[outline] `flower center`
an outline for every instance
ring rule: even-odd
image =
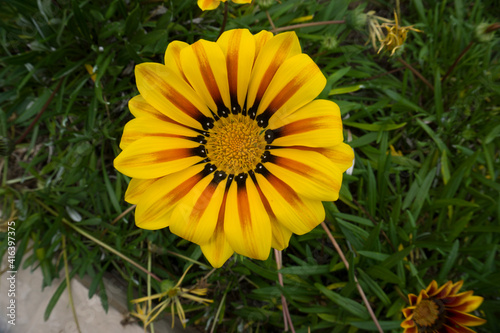
[[[266,145],[263,129],[259,127],[255,121],[249,117],[239,114],[230,114],[228,117],[219,119],[209,131],[209,135],[206,139],[206,144],[207,156],[218,169],[230,174],[239,174],[243,172],[247,172],[255,168],[260,161]]]
[[[436,303],[441,301],[430,299],[426,299],[428,300],[423,300],[419,303],[417,305],[414,311],[413,319],[418,327],[425,329],[438,324],[437,320],[438,320],[443,311],[442,306],[443,305]]]

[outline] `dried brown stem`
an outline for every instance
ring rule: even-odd
[[[357,288],[366,307],[379,332],[384,333],[377,319],[359,282],[355,274],[354,279]],[[349,269],[349,264],[340,247],[333,236],[326,224],[323,221],[321,224],[327,235],[330,240],[341,258],[348,271]]]
[[[467,53],[474,43],[474,41],[471,41],[464,49],[455,60],[446,73],[441,79],[441,82],[444,82],[447,77],[451,74],[454,69],[458,64],[465,54]]]
[[[224,5],[224,15],[223,20],[220,31],[218,37],[220,37],[224,31],[227,23],[228,11],[228,3],[227,1]]]
[[[15,142],[15,146],[16,145],[22,142],[25,138],[31,131],[40,118],[46,110],[50,104],[56,94],[60,88],[61,85],[64,78],[63,76],[59,81],[56,87],[51,94],[48,99],[45,103],[42,108],[25,131],[22,134]]]
[[[425,84],[432,90],[434,90],[434,88],[432,84],[419,72],[409,64],[401,58],[396,59],[401,63],[407,68],[411,71]]]
[[[290,328],[293,333],[295,333],[294,327],[289,310],[287,304],[286,297],[282,294],[281,296],[282,306],[284,325],[284,332],[288,331],[288,325],[290,325]],[[278,271],[281,269],[282,265],[282,252],[275,249],[274,250],[275,258],[277,266],[278,274],[278,278],[279,284],[283,287],[284,287],[282,274]]]

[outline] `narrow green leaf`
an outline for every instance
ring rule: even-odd
[[[457,239],[453,244],[452,248],[449,254],[448,255],[446,260],[440,271],[438,279],[442,281],[448,278],[447,277],[447,276],[450,270],[453,266],[458,256],[459,246],[459,242]]]
[[[360,318],[364,319],[368,319],[369,315],[368,312],[364,306],[348,298],[341,296],[341,295],[330,290],[324,286],[318,283],[314,283],[315,287],[321,291],[326,297],[342,308],[354,315]]]

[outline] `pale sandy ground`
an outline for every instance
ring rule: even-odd
[[[48,321],[44,321],[43,316],[48,303],[60,283],[60,279],[54,281],[52,286],[46,287],[42,290],[42,271],[38,269],[33,272],[29,270],[22,270],[17,273],[15,284],[15,294],[16,314],[15,327],[7,322],[11,320],[7,315],[8,311],[7,307],[11,299],[8,295],[9,287],[9,276],[6,272],[0,276],[0,333],[78,333],[69,302],[67,289],[62,294]],[[107,315],[106,314],[97,295],[90,299],[88,297],[88,289],[79,281],[72,279],[72,292],[80,327],[82,333],[141,333],[145,331],[136,324],[122,325],[121,323],[125,317],[127,310],[123,300],[125,299],[122,290],[110,283],[107,288],[108,296],[110,303],[121,309],[121,312],[114,307],[110,305]],[[176,319],[177,324],[174,330],[170,329],[168,322],[160,322],[155,325],[155,331],[163,333],[190,332],[190,330],[183,330]],[[5,258],[1,258],[3,266],[5,265]]]

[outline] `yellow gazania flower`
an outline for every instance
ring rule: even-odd
[[[145,63],[136,66],[135,73],[139,95],[130,100],[129,107],[135,118],[126,124],[120,145],[123,150],[114,162],[116,169],[132,178],[124,199],[137,206],[135,216],[137,226],[146,229],[170,228],[171,232],[200,245],[205,256],[214,267],[220,267],[234,252],[265,261],[272,247],[281,250],[287,247],[292,233],[306,234],[324,220],[325,214],[321,201],[337,200],[343,173],[352,164],[353,151],[343,140],[340,110],[334,102],[314,99],[324,88],[327,80],[310,57],[302,53],[296,34],[290,31],[275,36],[265,30],[253,36],[246,28],[224,32],[217,42],[200,40],[191,45],[177,41],[170,43],[165,54],[165,64]]]
[[[449,281],[439,288],[436,281],[432,281],[426,289],[421,291],[418,297],[413,294],[408,294],[410,306],[402,310],[405,318],[401,325],[404,329],[404,333],[445,333],[465,333],[476,332],[466,326],[476,326],[484,324],[485,320],[469,314],[468,313],[478,308],[483,301],[483,297],[477,296],[473,296],[473,291],[469,291],[458,293],[463,284],[463,280],[455,283]]]
[[[220,2],[226,2],[226,0],[198,0],[198,5],[203,11],[208,10],[213,10],[217,8],[220,4]],[[230,0],[233,2],[239,4],[246,4],[251,3],[252,0]]]

